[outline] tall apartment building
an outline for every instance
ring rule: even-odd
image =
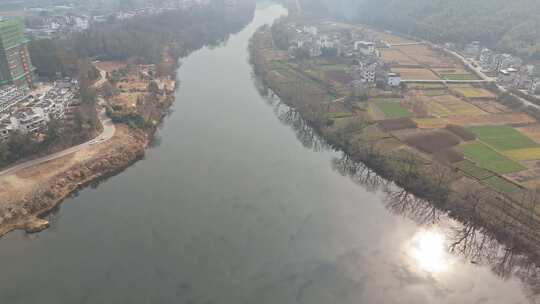
[[[24,28],[22,20],[12,19],[0,19],[0,86],[11,84],[21,88],[30,88],[33,86],[34,68],[31,62],[27,47],[28,41],[24,35]]]

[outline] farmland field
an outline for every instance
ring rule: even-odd
[[[447,119],[437,118],[416,118],[412,120],[418,125],[418,128],[424,129],[439,128],[443,128],[449,123]]]
[[[382,49],[380,52],[383,60],[386,62],[391,63],[396,63],[400,65],[418,65],[418,63],[414,60],[403,53],[401,51],[393,49]]]
[[[486,112],[492,114],[498,114],[511,112],[511,110],[507,107],[499,103],[494,100],[472,100],[471,103]]]
[[[485,89],[480,88],[476,88],[470,87],[471,88],[461,87],[456,87],[451,89],[456,92],[458,92],[456,93],[463,96],[466,98],[481,98],[492,99],[496,97],[493,93]]]
[[[432,100],[446,110],[446,115],[442,115],[442,117],[447,116],[458,116],[462,115],[467,116],[471,116],[482,115],[486,114],[485,112],[471,104],[464,101],[452,95],[443,95],[441,96],[437,96],[432,98]]]
[[[402,79],[407,80],[441,80],[438,76],[428,69],[422,68],[392,68],[392,71],[401,75]]]
[[[432,90],[428,90],[422,91],[422,94],[425,96],[431,97],[435,96],[446,95],[449,93],[447,90],[443,89],[434,89]]]
[[[472,126],[495,125],[520,124],[529,123],[533,123],[537,121],[534,118],[524,113],[504,113],[502,114],[495,114],[472,116],[455,116],[448,119],[448,123],[465,126]]]
[[[440,83],[419,83],[409,82],[411,83],[407,83],[407,85],[408,89],[427,90],[446,90],[446,86],[444,84]]]
[[[397,102],[387,101],[380,101],[375,103],[376,106],[384,113],[387,118],[397,118],[410,117],[411,113]]]
[[[502,151],[522,149],[540,147],[540,145],[521,133],[509,126],[483,126],[479,127],[471,127],[470,130],[477,135],[479,139],[494,148]]]
[[[540,160],[540,147],[536,148],[533,148],[519,149],[507,151],[504,154],[512,159],[519,161],[536,160]]]
[[[479,142],[472,142],[459,146],[458,149],[459,151],[463,152],[466,157],[480,166],[487,169],[500,174],[511,173],[521,171],[527,169],[520,164],[498,153],[494,150],[483,144]]]
[[[478,79],[475,75],[471,74],[443,74],[441,73],[440,75],[442,79],[449,80],[454,80],[458,81],[465,80],[476,80]]]
[[[494,173],[478,166],[472,162],[468,160],[464,160],[460,162],[455,164],[455,166],[466,174],[474,178],[482,180],[490,177],[494,176]]]
[[[512,195],[519,194],[522,190],[522,188],[521,188],[515,184],[504,179],[498,176],[494,176],[484,180],[485,183],[494,189],[505,194]]]
[[[413,43],[415,41],[405,38],[391,34],[382,32],[378,32],[376,33],[378,37],[378,38],[387,42],[390,44]]]
[[[429,46],[425,45],[407,45],[405,46],[397,46],[394,48],[398,49],[407,55],[412,57],[420,63],[432,66],[439,66],[450,67],[454,65],[454,61],[449,57],[440,52],[433,51]]]
[[[540,143],[540,124],[532,124],[525,126],[516,128],[518,131],[524,134],[538,143]]]

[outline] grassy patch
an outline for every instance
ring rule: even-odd
[[[472,132],[476,134],[479,139],[494,148],[501,151],[532,148],[539,147],[540,145],[535,142],[523,134],[511,127],[507,126],[483,126],[479,127],[473,127],[469,128]]]
[[[464,160],[455,164],[458,169],[468,175],[474,178],[481,180],[494,176],[494,173],[478,166],[476,165],[472,162],[468,160]]]
[[[396,102],[386,101],[379,101],[381,102],[376,102],[376,106],[384,113],[387,118],[404,118],[409,117],[412,115],[407,109],[403,108],[400,104]]]
[[[494,150],[484,144],[480,142],[476,141],[471,143],[465,144],[458,147],[458,150],[462,152],[469,159],[473,161],[481,167],[482,167],[500,174],[503,174],[521,171],[527,169],[520,164],[500,154]]]
[[[485,183],[494,189],[505,194],[511,195],[515,195],[520,193],[523,189],[521,188],[515,184],[504,179],[498,176],[494,176],[484,180]]]

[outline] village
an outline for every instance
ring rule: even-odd
[[[13,132],[18,131],[28,135],[43,130],[52,119],[62,120],[72,112],[71,108],[79,104],[78,94],[79,88],[77,80],[65,79],[49,84],[41,84],[36,88],[31,90],[23,88],[18,88],[14,86],[8,86],[0,91],[0,105],[4,106],[0,112],[0,141],[8,138]]]
[[[103,11],[72,5],[37,6],[25,8],[23,13],[25,17],[26,26],[25,35],[30,38],[38,39],[65,38],[71,34],[85,31],[89,29],[91,25],[106,22],[112,19],[119,20],[125,20],[137,17],[156,15],[167,11],[178,10],[188,10],[194,7],[208,5],[209,0],[171,0],[169,1],[163,1],[160,5],[156,5],[149,3],[144,6],[130,7],[107,11]]]

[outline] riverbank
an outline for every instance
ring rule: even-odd
[[[142,101],[140,107],[128,110],[122,110],[120,114],[104,109],[102,115],[113,116],[108,129],[102,135],[82,145],[58,152],[58,156],[44,157],[43,161],[30,161],[28,166],[22,164],[9,170],[0,176],[0,237],[13,230],[20,229],[30,233],[38,232],[49,227],[49,223],[41,217],[55,208],[71,195],[88,185],[122,171],[143,157],[159,125],[167,114],[174,101],[176,82],[170,79],[176,77],[176,65],[174,60],[168,56],[164,56],[164,62],[168,67],[169,75],[152,80],[161,84],[151,96],[147,88],[151,80],[144,80],[144,88],[140,88],[133,96]],[[110,97],[106,104],[100,104],[108,109],[119,105]],[[140,124],[133,124],[132,117],[135,117]],[[126,81],[127,84],[134,84]]]
[[[266,27],[259,30],[252,39],[250,50],[255,72],[265,85],[280,97],[282,101],[299,111],[303,117],[328,143],[347,154],[355,161],[364,163],[383,177],[394,182],[414,195],[429,201],[439,209],[449,213],[452,217],[475,227],[481,227],[481,231],[495,238],[509,248],[518,252],[527,253],[533,261],[538,261],[540,256],[540,221],[536,211],[537,199],[533,192],[525,191],[510,195],[496,190],[483,182],[455,169],[448,160],[454,155],[438,155],[447,157],[441,160],[415,149],[401,144],[390,132],[408,128],[417,129],[416,125],[410,124],[411,120],[397,117],[380,123],[370,118],[370,114],[385,116],[379,108],[375,109],[361,101],[361,96],[352,94],[340,96],[341,90],[330,82],[321,81],[312,65],[307,68],[300,62],[290,62],[287,52],[276,49],[270,28]],[[381,102],[387,111],[398,116],[408,112],[386,100],[402,96],[396,92],[380,92],[375,96],[369,94],[368,98],[387,99]],[[431,143],[438,138],[423,138]],[[336,72],[334,83],[340,82]],[[423,134],[429,130],[413,131]],[[410,134],[400,134],[405,138]],[[442,91],[447,88],[435,88]]]

